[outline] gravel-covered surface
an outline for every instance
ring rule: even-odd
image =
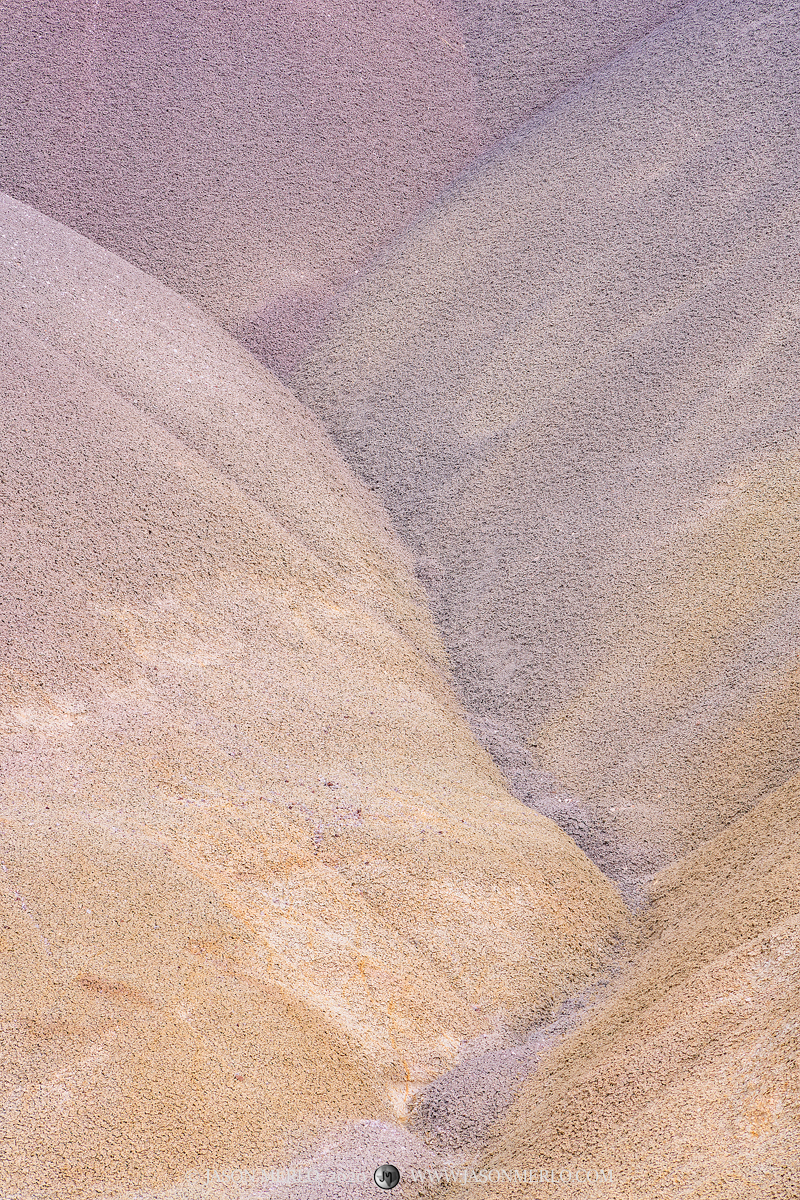
[[[404,1200],[597,1200],[783,1200],[800,1195],[800,462],[799,9],[789,0],[593,5],[361,2],[47,4],[4,2],[0,145],[0,481],[5,554],[0,619],[0,916],[3,1200],[302,1200],[375,1196],[374,1167],[395,1162]],[[447,1167],[544,1172],[537,1182],[412,1179]],[[261,1165],[319,1171],[313,1182],[258,1183]]]
[[[303,355],[331,298],[485,149],[674,12],[677,0],[617,0],[601,15],[592,0],[543,6],[534,0],[499,5],[481,0],[240,0],[236,3],[135,0],[54,4],[48,0],[5,0],[2,6],[3,70],[0,74],[0,188],[111,250],[194,301],[285,379]]]

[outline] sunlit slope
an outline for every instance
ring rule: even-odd
[[[741,777],[744,803],[800,762],[793,696],[800,574],[795,464],[800,438],[796,375],[800,291],[798,11],[786,4],[700,4],[665,24],[546,111],[466,176],[340,302],[293,384],[329,427],[346,457],[377,491],[414,550],[469,706],[529,744],[540,766],[562,775],[587,802],[615,793],[614,807],[660,802],[666,825],[636,851],[645,870],[692,844],[676,799],[709,793],[704,773],[715,776],[700,832],[709,837],[739,799],[723,795]],[[617,846],[616,865],[630,861],[630,847]]]
[[[753,1197],[778,1200],[797,1194],[800,1183],[800,890],[800,777],[795,775],[717,837],[658,875],[652,887],[654,905],[640,950],[603,1013],[570,1037],[524,1083],[510,1112],[493,1128],[481,1165],[486,1170],[556,1170],[547,1194],[572,1197],[578,1188],[576,1171],[583,1170],[581,1188],[613,1200],[657,1200],[661,1197]],[[503,1179],[492,1183],[492,1197],[529,1196],[532,1184],[511,1185]],[[595,1170],[610,1172],[610,1180],[587,1186]],[[449,1188],[434,1193],[448,1198],[471,1190]]]
[[[155,1187],[205,1166],[286,1164],[297,1141],[339,1117],[404,1116],[415,1086],[438,1073],[487,1020],[522,1025],[599,964],[625,917],[617,893],[562,831],[510,798],[490,760],[473,740],[451,691],[440,639],[386,516],[293,396],[199,310],[122,260],[7,197],[1,202],[3,611],[1,617],[2,810],[4,1195],[86,1195],[123,1184]]]

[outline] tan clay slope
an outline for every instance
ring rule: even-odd
[[[611,1200],[692,1200],[709,1197],[786,1200],[800,1192],[800,778],[796,775],[712,841],[658,875],[651,890],[655,906],[643,931],[643,945],[601,1015],[565,1040],[523,1085],[510,1112],[492,1129],[480,1169],[510,1173],[492,1176],[491,1195],[499,1200],[536,1194],[530,1183],[522,1183],[524,1169],[549,1172],[541,1188],[547,1196],[601,1195]],[[437,1198],[476,1194],[473,1185],[435,1189]],[[605,1182],[596,1182],[594,1170],[606,1172]]]
[[[620,0],[600,18],[589,2],[488,7],[480,0],[348,0],[348,4],[306,0],[164,3],[133,0],[71,5],[39,0],[2,0],[3,68],[0,80],[0,188],[115,251],[196,302],[283,373],[303,354],[319,312],[333,292],[460,173],[478,152],[676,9],[676,0]]]
[[[700,831],[687,830],[677,798],[713,788],[700,765],[703,756],[727,761],[717,789],[741,788],[743,804],[798,767],[800,751],[792,701],[800,576],[796,462],[800,439],[796,370],[800,281],[798,98],[800,94],[800,13],[795,6],[748,3],[700,5],[661,27],[551,107],[456,185],[339,303],[313,353],[293,380],[299,394],[324,420],[347,458],[378,491],[414,550],[469,706],[481,720],[530,748],[534,766],[550,770],[591,806],[644,806],[627,843],[595,852],[610,870],[652,870],[720,828],[739,796],[709,796]],[[660,807],[665,823],[649,845],[634,843]],[[756,726],[762,762],[748,765]]]
[[[598,966],[626,919],[619,895],[560,829],[512,800],[490,760],[474,741],[450,688],[443,648],[402,548],[373,500],[295,398],[198,309],[116,257],[16,201],[3,198],[0,237],[3,558],[2,609],[2,905],[4,1137],[0,1192],[17,1196],[109,1194],[121,1186],[159,1187],[205,1166],[283,1164],[311,1130],[342,1117],[403,1118],[414,1087],[438,1074],[488,1019],[523,1025]]]

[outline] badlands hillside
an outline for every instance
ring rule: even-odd
[[[674,18],[557,102],[467,173],[344,295],[294,382],[298,396],[320,415],[350,461],[382,498],[424,578],[463,694],[482,738],[517,774],[549,770],[586,809],[586,843],[616,877],[645,875],[715,834],[800,765],[798,718],[800,403],[798,398],[800,14],[789,6],[714,2]]]
[[[618,0],[603,14],[591,0],[545,6],[530,0],[501,5],[472,0],[196,0],[62,0],[3,0],[0,85],[0,188],[106,247],[197,303],[284,378],[300,358],[330,297],[479,153],[681,6],[678,0]]]
[[[296,1141],[343,1119],[404,1119],[413,1092],[449,1066],[461,1041],[495,1020],[524,1027],[600,967],[628,920],[617,890],[558,827],[512,798],[487,753],[477,745],[451,687],[445,653],[405,550],[374,499],[289,391],[198,309],[121,259],[8,197],[2,203],[3,691],[3,1130],[0,1195],[106,1195],[122,1185],[156,1187],[210,1166],[283,1166]]]
[[[401,1200],[792,1200],[800,1195],[800,242],[800,11],[787,0],[551,6],[461,0],[30,4],[5,0],[0,81],[0,503],[4,522],[0,608],[1,1200],[367,1200],[378,1164],[397,1165]],[[261,1171],[308,1166],[323,1173],[309,1182],[264,1183]]]
[[[800,13],[789,5],[714,3],[686,9],[548,108],[469,171],[341,299],[293,384],[383,501],[414,553],[476,731],[524,801],[556,817],[635,904],[646,898],[641,948],[602,1014],[563,1042],[520,1089],[512,1112],[493,1129],[482,1161],[493,1166],[616,1162],[620,1179],[600,1194],[622,1197],[800,1195],[800,1123],[798,1069],[800,863],[797,852],[800,745],[800,399],[797,388],[800,298],[798,221]],[[492,1196],[530,1195],[528,1183],[491,1189]],[[553,779],[545,806],[535,790]]]

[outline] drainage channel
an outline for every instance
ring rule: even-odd
[[[375,1200],[385,1194],[397,1200],[422,1200],[433,1181],[476,1169],[493,1125],[507,1113],[521,1087],[555,1046],[603,1007],[624,966],[621,955],[583,991],[564,1000],[553,1016],[516,1035],[496,1022],[493,1029],[463,1044],[452,1067],[415,1093],[405,1125],[377,1118],[346,1122],[307,1143],[305,1149],[293,1152],[287,1144],[286,1164],[273,1172],[219,1171],[159,1194],[129,1193],[117,1200]],[[473,731],[506,779],[510,791],[523,803],[558,823],[619,889],[630,911],[636,915],[646,904],[646,886],[659,864],[640,864],[627,872],[620,861],[611,869],[602,814],[593,813],[559,787],[554,778],[534,766],[521,743],[494,723],[474,720]],[[381,1189],[372,1176],[385,1163],[398,1168],[401,1180],[395,1188]]]
[[[509,1109],[525,1080],[535,1071],[542,1057],[601,1007],[622,966],[613,964],[583,992],[565,1000],[550,1020],[531,1027],[521,1039],[496,1024],[494,1029],[463,1045],[452,1068],[416,1093],[405,1124],[373,1119],[346,1122],[319,1137],[303,1151],[287,1157],[287,1162],[270,1177],[268,1173],[227,1170],[159,1195],[131,1194],[118,1200],[376,1200],[386,1194],[397,1200],[422,1200],[436,1181],[457,1178],[476,1169],[491,1128]],[[373,1175],[385,1163],[398,1168],[400,1183],[389,1190],[381,1190]]]

